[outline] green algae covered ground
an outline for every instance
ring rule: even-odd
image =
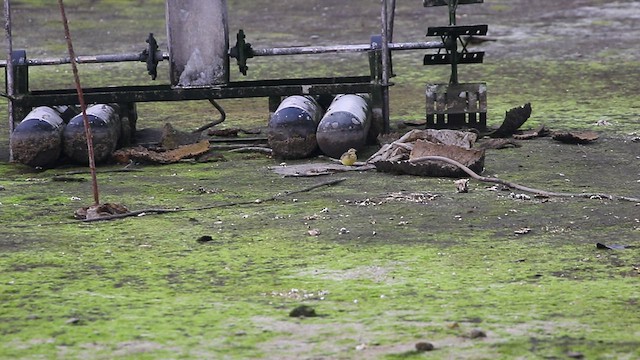
[[[452,179],[399,176],[368,171],[313,178],[283,178],[270,170],[282,161],[264,156],[222,152],[226,161],[138,167],[136,172],[106,172],[119,166],[102,166],[98,176],[102,202],[122,202],[131,209],[218,206],[211,209],[134,217],[115,221],[83,224],[73,220],[73,211],[92,202],[90,181],[56,181],[56,176],[82,168],[61,168],[38,171],[0,160],[0,358],[5,359],[203,359],[570,359],[634,359],[640,357],[640,289],[640,207],[636,203],[598,198],[526,198],[471,180],[469,193],[456,193]],[[546,138],[522,142],[522,147],[487,151],[484,174],[550,191],[602,193],[640,197],[640,170],[638,60],[625,57],[612,41],[608,53],[567,59],[537,58],[519,60],[503,54],[513,36],[508,32],[520,6],[552,25],[554,15],[564,22],[569,10],[528,6],[526,1],[488,1],[487,9],[473,13],[505,33],[505,41],[487,45],[487,64],[470,66],[463,78],[488,82],[491,125],[498,125],[507,109],[531,101],[534,110],[528,128],[544,123],[554,129],[596,130],[601,138],[589,145],[565,145]],[[162,34],[163,1],[94,1],[90,12],[77,2],[69,2],[70,14],[89,33],[76,32],[77,53],[110,53],[90,40],[109,27],[115,39],[104,36],[107,50],[137,51],[126,47],[151,30]],[[379,9],[356,0],[339,9],[337,1],[315,1],[310,5],[287,0],[284,11],[299,19],[308,5],[325,17],[343,10],[336,27],[309,26],[310,30],[290,31],[297,23],[275,25],[257,36],[267,46],[288,41],[306,43],[315,34],[328,43],[345,39],[335,30],[352,16],[375,17]],[[394,63],[396,85],[392,89],[392,121],[422,119],[424,83],[447,80],[446,69],[423,69],[420,54],[402,53]],[[56,9],[40,0],[15,3],[16,41],[41,56],[64,56],[64,49],[47,46],[29,22],[41,21],[49,37],[56,28]],[[194,129],[215,116],[208,102],[139,104],[139,127],[158,127],[170,120],[177,128]],[[362,71],[349,57],[332,66],[321,57],[291,59],[281,66],[258,58],[249,66],[253,77],[322,76],[331,71]],[[81,76],[90,84],[147,83],[142,63],[81,67]],[[221,101],[230,116],[224,127],[264,127],[267,115],[266,99]],[[245,2],[229,1],[233,30],[241,23],[258,28],[258,19],[273,20],[278,13],[272,6],[257,14]],[[30,72],[33,88],[65,87],[71,83],[67,67],[40,68]],[[420,4],[399,4],[398,33],[400,37],[424,26]],[[580,12],[602,5],[602,15],[619,8],[596,1],[574,1]],[[288,314],[299,305],[313,306],[317,317],[295,318]],[[367,33],[376,19],[359,21],[353,34]],[[305,192],[286,194],[334,179],[345,181]],[[436,349],[426,354],[414,350],[417,342],[431,342]],[[104,28],[87,20],[102,10]],[[6,154],[7,134],[0,136],[0,153]],[[613,246],[613,250],[597,249],[597,243]],[[75,174],[72,178],[89,180],[88,174]],[[594,26],[609,24],[603,16]],[[490,60],[492,48],[500,58]]]

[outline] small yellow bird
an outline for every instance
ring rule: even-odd
[[[342,164],[346,166],[350,166],[354,165],[357,160],[356,149],[352,148],[349,149],[349,150],[342,155],[341,154],[340,160]]]

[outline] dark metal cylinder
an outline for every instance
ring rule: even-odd
[[[334,158],[338,158],[350,148],[361,149],[366,145],[367,137],[369,131],[371,114],[371,108],[369,102],[369,95],[363,94],[348,94],[344,95],[338,95],[331,104],[326,113],[319,123],[316,136],[318,144],[323,153]]]
[[[304,96],[294,95],[283,100],[269,120],[268,142],[275,156],[290,159],[304,158],[309,156],[315,152],[317,148],[316,133],[317,127],[323,113],[322,109],[314,98],[310,96]]]
[[[34,109],[21,121],[11,134],[11,148],[13,153],[14,161],[35,167],[52,167],[56,162],[61,154],[62,146],[62,134],[64,127],[64,121],[56,111],[49,107],[42,106]]]
[[[94,150],[94,159],[96,163],[102,162],[108,159],[117,146],[121,133],[121,128],[119,112],[117,105],[96,104],[90,107],[86,110],[87,116],[92,133]],[[70,120],[63,133],[64,154],[69,157],[72,161],[83,164],[88,164],[88,152],[83,119],[83,115],[79,114]]]

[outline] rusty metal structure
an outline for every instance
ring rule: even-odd
[[[425,55],[423,65],[451,65],[451,74],[449,83],[443,84],[428,84],[426,88],[426,111],[427,127],[434,128],[446,128],[467,127],[474,128],[484,131],[486,127],[487,97],[485,83],[458,83],[458,64],[464,64],[483,63],[484,52],[474,52],[467,50],[470,37],[486,35],[488,29],[487,25],[456,26],[456,12],[458,5],[480,3],[485,0],[423,0],[424,7],[447,6],[449,18],[449,26],[435,27],[428,28],[427,35],[440,37],[445,47],[437,52],[439,53]]]
[[[389,131],[389,97],[391,52],[402,50],[431,49],[446,51],[446,55],[425,58],[425,63],[452,63],[452,85],[457,85],[455,74],[457,65],[475,60],[473,53],[459,52],[451,43],[453,38],[465,33],[453,28],[430,28],[427,35],[440,36],[442,40],[410,43],[396,43],[392,41],[395,12],[395,0],[381,0],[380,34],[373,36],[368,44],[272,48],[255,48],[248,42],[242,29],[235,35],[235,45],[229,46],[226,0],[166,0],[166,20],[168,52],[160,50],[152,32],[147,38],[145,48],[139,53],[78,56],[74,60],[79,64],[135,61],[145,63],[148,74],[155,80],[158,74],[157,66],[160,61],[169,60],[170,84],[87,88],[83,89],[86,103],[113,103],[118,105],[122,112],[135,126],[137,102],[208,100],[224,115],[216,100],[230,98],[269,97],[269,111],[275,111],[283,97],[294,95],[309,95],[313,96],[364,93],[370,95],[375,116],[372,122],[373,132],[378,133]],[[248,68],[247,63],[252,57],[336,53],[367,53],[371,74],[364,76],[324,77],[265,80],[230,81],[229,76],[231,59],[235,59],[239,72],[246,75]],[[6,71],[6,96],[9,101],[9,133],[13,132],[15,124],[37,106],[78,105],[78,98],[74,89],[31,90],[29,86],[29,68],[36,66],[58,65],[71,62],[70,58],[42,59],[30,59],[25,50],[12,49],[10,0],[4,0],[5,27],[8,59],[0,64]],[[455,7],[459,4],[478,2],[482,0],[424,0],[424,6],[448,5],[455,21]],[[441,98],[436,88],[435,103]],[[436,114],[449,112],[436,108]]]

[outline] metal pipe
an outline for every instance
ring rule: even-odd
[[[371,44],[358,44],[356,45],[338,45],[328,46],[275,48],[253,49],[254,56],[301,55],[308,54],[341,53],[366,52],[371,50]],[[75,59],[77,64],[104,63],[117,62],[140,61],[141,54],[132,54],[91,55],[89,56],[77,56]],[[424,42],[388,43],[389,50],[399,51],[406,50],[431,49],[440,49],[444,47],[443,43],[439,41]],[[27,59],[26,65],[31,66],[59,65],[72,63],[69,57],[61,58]],[[0,67],[7,67],[7,61],[0,61]],[[168,53],[163,53],[163,60],[169,59]]]
[[[254,49],[253,52],[254,56],[266,56],[289,55],[315,54],[332,53],[366,52],[372,50],[371,44],[358,44],[356,45],[341,45],[325,46],[303,47],[268,48],[260,49]],[[392,43],[388,43],[388,50],[404,50],[427,49],[439,49],[444,47],[443,43],[439,41],[433,41],[429,42]]]
[[[14,88],[14,68],[11,60],[13,49],[12,45],[11,22],[11,13],[9,0],[4,0],[5,28],[7,52],[6,68],[6,74],[7,96],[9,99],[8,107],[9,137],[10,146],[9,147],[9,161],[13,161],[13,155],[11,135],[13,133],[15,125],[14,122],[14,108],[13,104]]]
[[[221,123],[225,121],[226,117],[226,113],[223,107],[214,100],[216,99],[211,98],[207,100],[216,108],[216,110],[219,112],[220,116],[217,120],[214,121],[204,125],[193,131],[192,133],[201,133],[201,132]]]
[[[114,54],[98,55],[76,56],[75,59],[76,64],[106,63],[117,62],[139,61],[143,61],[141,58],[143,54],[137,53],[138,54],[131,53],[129,54]],[[70,64],[72,60],[68,57],[64,57],[60,58],[27,59],[26,65],[31,66],[58,65]],[[3,67],[7,66],[7,62],[0,62],[0,67]],[[169,55],[165,53],[163,55],[163,59],[169,59]]]
[[[394,20],[395,18],[396,0],[389,0],[389,5],[390,9],[388,21],[388,40],[391,44],[392,41],[393,43]]]
[[[383,104],[382,108],[383,114],[383,132],[387,133],[389,129],[390,120],[389,97],[389,75],[390,55],[389,50],[388,27],[388,10],[387,6],[388,4],[387,0],[382,0],[382,11],[381,15],[382,29],[382,72],[381,76],[382,96]]]

